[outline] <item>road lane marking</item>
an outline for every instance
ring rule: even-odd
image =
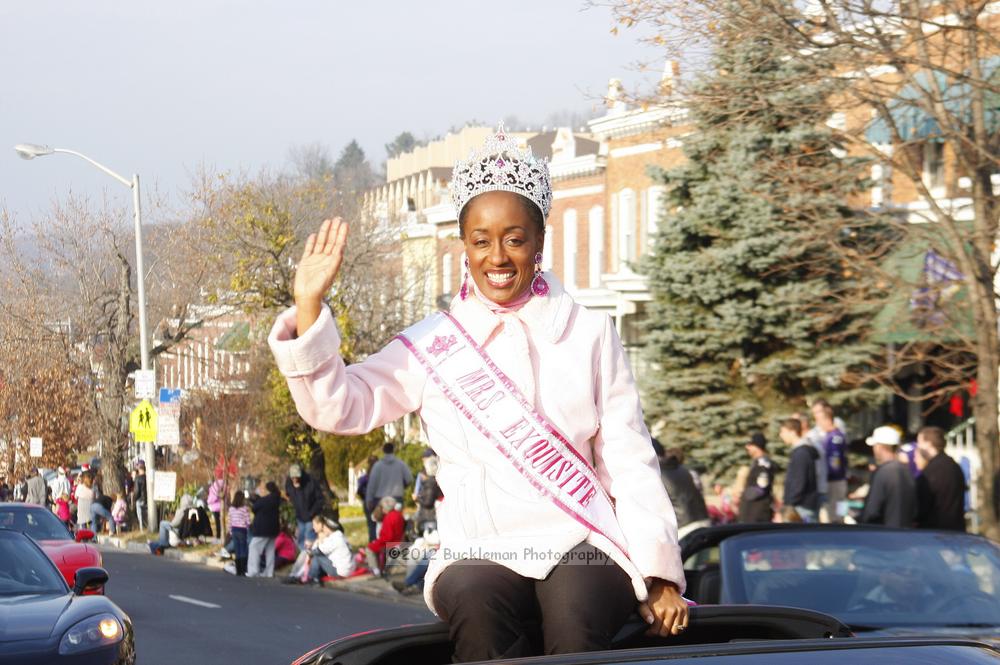
[[[221,608],[221,605],[211,603],[195,599],[180,595],[169,595],[168,597],[177,601],[191,604],[203,607],[216,609]]]

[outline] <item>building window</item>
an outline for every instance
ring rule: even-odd
[[[552,269],[553,264],[552,247],[552,237],[553,231],[551,225],[546,225],[543,247],[543,251],[542,270],[548,271]]]
[[[426,260],[425,264],[427,268],[424,273],[421,299],[423,303],[423,311],[425,315],[434,311],[435,303],[434,292],[435,280],[435,276],[433,272],[429,267],[433,265],[431,260]]]
[[[647,244],[651,247],[654,241],[664,209],[663,201],[664,187],[660,186],[654,186],[646,189],[646,207],[647,213],[646,230]]]
[[[648,226],[648,216],[649,214],[647,190],[642,190],[639,194],[639,217],[638,221],[639,255],[645,254],[645,249],[649,243]]]
[[[610,196],[610,221],[611,225],[610,234],[610,270],[615,271],[619,261],[620,248],[619,247],[619,235],[618,231],[619,223],[619,196],[615,193]]]
[[[630,189],[623,189],[618,194],[618,263],[619,270],[629,270],[629,263],[636,261],[636,233],[637,229],[636,218],[636,199],[635,192]]]
[[[207,372],[207,341],[203,340],[197,345],[198,361],[198,368],[197,379],[200,387],[205,385],[207,381],[206,370]]]
[[[871,202],[873,207],[880,207],[885,203],[884,196],[884,169],[882,164],[874,164],[871,168],[871,178],[874,185],[871,189]]]
[[[646,363],[642,353],[645,343],[643,335],[644,326],[646,319],[646,312],[644,303],[636,303],[636,311],[623,317],[620,323],[621,332],[620,337],[635,379],[639,381],[643,380],[646,373]]]
[[[453,277],[452,273],[453,265],[453,259],[451,254],[447,253],[442,256],[442,287],[441,294],[452,294],[452,281]]]
[[[599,288],[601,284],[601,278],[604,268],[604,209],[600,206],[594,206],[589,212],[588,218],[589,248],[588,266],[589,272],[589,288]]]
[[[944,142],[932,139],[924,143],[923,160],[923,169],[924,181],[927,187],[931,189],[944,187]]]
[[[577,221],[577,213],[575,209],[567,209],[563,216],[563,260],[564,270],[563,281],[568,288],[575,289],[577,285],[576,277],[578,244]]]

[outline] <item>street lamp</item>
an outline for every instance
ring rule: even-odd
[[[141,370],[149,370],[149,355],[147,330],[141,226],[140,186],[138,174],[133,174],[132,179],[127,179],[87,156],[72,150],[32,144],[18,144],[14,149],[21,158],[28,160],[56,153],[63,153],[73,155],[83,159],[132,190],[134,210],[137,282],[140,336]],[[151,532],[156,530],[156,510],[153,498],[153,490],[155,463],[153,442],[146,442],[144,452],[147,468],[147,507],[148,527]]]

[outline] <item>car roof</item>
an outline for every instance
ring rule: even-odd
[[[45,507],[37,504],[21,502],[0,502],[0,509],[5,510],[48,510]]]
[[[890,527],[879,525],[853,524],[757,523],[733,523],[700,528],[693,531],[680,540],[682,559],[686,559],[694,553],[716,545],[731,537],[750,533],[769,532],[847,532],[884,533],[888,534],[897,533],[913,534],[915,529]],[[982,536],[962,532],[919,529],[918,534],[941,534],[951,536],[963,536],[985,540]]]
[[[20,540],[32,547],[38,550],[53,567],[58,573],[58,569],[41,547],[32,538],[21,531],[0,526],[0,539],[13,540]]]
[[[807,662],[811,653],[814,657],[829,651],[840,652],[824,662],[841,662],[853,656],[842,652],[882,649],[918,649],[923,657],[920,662],[930,665],[960,665],[964,663],[982,663],[983,659],[974,657],[983,650],[989,651],[994,659],[1000,660],[1000,651],[991,645],[968,639],[948,637],[815,637],[806,639],[750,639],[708,643],[680,644],[663,643],[655,646],[511,659],[504,662],[528,665],[592,665],[618,663],[675,661],[697,665],[709,657],[726,658],[726,662],[766,665],[778,654],[803,654],[798,662]],[[419,662],[429,664],[448,661],[439,647],[447,645],[448,637],[447,623],[440,622],[436,624],[419,624],[393,629],[375,630],[336,640],[312,651],[295,661],[296,665],[316,665],[320,663],[335,662],[345,665],[387,665],[403,662]],[[962,649],[970,651],[968,659],[956,657]],[[733,606],[712,606],[719,609],[728,609]],[[794,608],[780,608],[787,612]],[[949,650],[941,654],[942,647]]]
[[[35,549],[48,564],[55,573],[55,577],[61,582],[67,592],[71,591],[70,587],[56,565],[40,546],[32,538],[21,532],[16,530],[0,527],[0,540],[10,540],[15,541],[19,540],[26,545]]]

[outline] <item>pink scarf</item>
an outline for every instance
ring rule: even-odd
[[[495,314],[507,314],[517,312],[524,304],[528,302],[533,295],[530,286],[519,296],[511,302],[501,305],[487,298],[479,292],[474,280],[470,280],[472,283],[472,289],[476,296],[489,310]]]

